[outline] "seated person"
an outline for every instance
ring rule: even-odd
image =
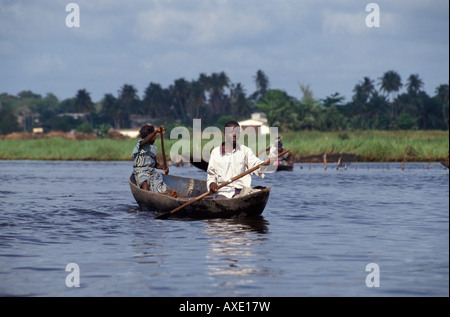
[[[251,175],[247,175],[224,187],[218,190],[218,186],[222,183],[227,181],[251,168],[256,166],[262,163],[260,159],[256,156],[251,149],[243,145],[237,143],[240,133],[240,125],[235,121],[230,121],[225,124],[225,142],[220,146],[215,148],[211,153],[210,159],[207,171],[207,186],[210,191],[217,194],[216,199],[231,198],[240,194],[244,187],[251,187]],[[264,177],[259,168],[253,174]]]

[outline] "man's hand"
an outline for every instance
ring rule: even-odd
[[[217,184],[213,182],[213,183],[210,184],[209,189],[212,193],[216,193],[218,190],[218,186]]]

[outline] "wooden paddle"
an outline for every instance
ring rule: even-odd
[[[163,160],[163,167],[166,171],[167,168],[167,165],[165,153],[164,143],[164,139],[163,135],[164,133],[164,129],[161,124],[160,128],[161,132],[161,144]],[[168,173],[168,171],[164,173],[167,175]]]
[[[173,211],[163,213],[155,217],[157,219],[166,219],[170,217],[171,215],[188,206],[198,201],[211,194],[212,192],[213,191],[208,191],[192,200],[191,200],[180,206],[172,210]],[[240,174],[225,182],[218,186],[217,190],[218,190],[247,175],[253,172],[258,169],[262,166],[270,164],[270,160],[268,160],[264,162]],[[290,151],[288,150],[287,150],[277,155],[279,156],[278,157],[283,155]]]

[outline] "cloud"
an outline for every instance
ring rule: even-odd
[[[232,81],[242,83],[249,92],[254,89],[253,77],[259,68],[268,75],[273,88],[284,89],[292,95],[299,95],[298,80],[311,85],[316,97],[322,97],[338,91],[350,98],[354,86],[366,75],[376,79],[389,69],[398,69],[404,78],[413,73],[421,74],[427,86],[448,82],[449,38],[448,2],[437,0],[379,0],[381,28],[368,28],[365,24],[367,3],[359,0],[161,0],[74,0],[80,7],[81,28],[67,28],[65,24],[67,2],[52,0],[29,1],[21,0],[2,0],[0,4],[0,67],[4,75],[0,86],[10,92],[33,88],[42,94],[44,87],[64,98],[70,97],[80,88],[87,88],[95,99],[99,99],[106,93],[115,93],[124,82],[136,85],[142,93],[150,81],[168,85],[178,78],[195,79],[202,72],[207,73],[225,71]]]
[[[333,34],[343,34],[356,35],[363,34],[366,30],[365,19],[365,15],[361,12],[357,13],[337,12],[327,10],[324,14],[323,19],[323,27],[324,31]]]
[[[153,8],[138,13],[137,20],[134,30],[134,34],[139,38],[154,44],[161,44],[165,46],[169,44],[175,44],[181,46],[196,46],[225,45],[233,43],[248,43],[264,37],[270,29],[270,23],[256,12],[241,11],[232,6],[227,6],[226,0],[213,5],[208,1],[192,1],[192,6],[188,8],[184,7],[156,6]]]
[[[57,55],[45,53],[41,55],[37,55],[29,60],[25,60],[23,64],[23,70],[27,69],[27,72],[33,75],[46,75],[50,73],[57,72],[65,72],[68,68],[68,64],[62,57]]]

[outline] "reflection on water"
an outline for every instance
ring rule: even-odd
[[[268,222],[263,216],[255,218],[243,218],[211,220],[205,221],[206,224],[204,232],[206,236],[210,237],[208,250],[206,257],[208,275],[213,276],[221,275],[228,276],[239,276],[238,280],[233,282],[229,281],[226,285],[231,286],[236,284],[243,285],[249,284],[253,282],[251,276],[261,269],[256,261],[258,256],[255,252],[262,243],[266,239],[264,235],[268,232]]]

